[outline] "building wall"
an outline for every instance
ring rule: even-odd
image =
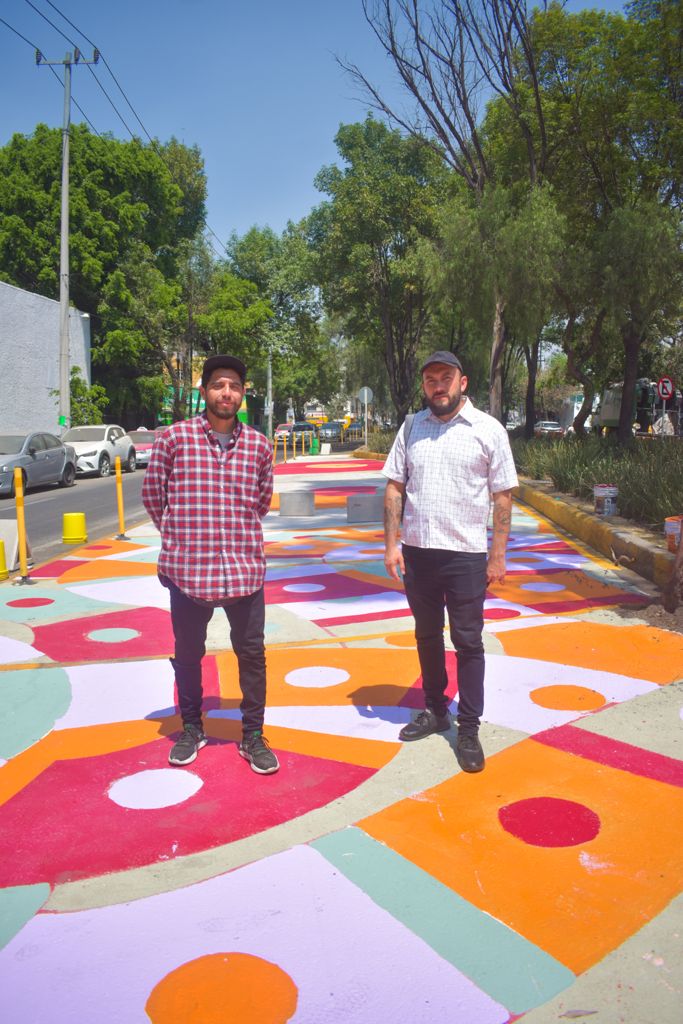
[[[59,434],[58,415],[58,398],[50,392],[59,389],[59,302],[0,282],[0,433],[22,433],[40,429]],[[71,308],[70,313],[70,366],[78,366],[82,377],[89,385],[91,381],[90,346],[90,321],[88,315]]]

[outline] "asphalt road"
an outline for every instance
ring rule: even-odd
[[[25,497],[25,512],[26,528],[34,562],[38,564],[72,551],[74,546],[62,544],[63,513],[84,512],[89,542],[118,531],[119,525],[115,475],[106,478],[92,477],[79,477],[72,488],[46,486],[29,490]],[[132,474],[122,473],[125,527],[129,528],[148,519],[140,498],[145,470],[139,470]],[[0,500],[0,520],[17,518],[14,499],[4,498]]]

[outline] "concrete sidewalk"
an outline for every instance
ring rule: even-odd
[[[156,581],[157,533],[150,525],[134,529],[128,541],[105,539],[35,571],[30,588],[0,584],[0,675],[5,707],[0,736],[0,834],[13,840],[0,848],[0,987],[14,1022],[208,1022],[216,1020],[323,1022],[548,1022],[587,1016],[601,1024],[680,1024],[682,1003],[683,637],[638,619],[652,586],[558,531],[529,505],[515,507],[507,580],[486,599],[487,703],[482,735],[488,761],[481,776],[464,775],[455,762],[452,732],[411,745],[400,745],[397,731],[420,704],[419,667],[405,594],[383,571],[381,525],[347,523],[346,499],[382,486],[381,463],[334,456],[277,467],[276,490],[314,490],[315,516],[291,519],[272,511],[265,522],[267,553],[268,736],[283,765],[277,776],[258,778],[237,755],[239,690],[224,618],[214,615],[204,667],[208,745],[189,769],[170,769],[166,756],[180,721],[175,711],[167,592]],[[457,679],[451,652],[448,670],[456,709]]]

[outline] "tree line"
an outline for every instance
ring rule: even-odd
[[[565,354],[567,377],[583,389],[584,405],[576,424],[580,433],[596,395],[609,380],[624,381],[619,439],[630,438],[632,401],[638,377],[678,366],[681,360],[683,112],[683,11],[677,0],[633,0],[622,14],[586,10],[570,15],[556,2],[531,10],[520,0],[432,0],[421,7],[413,0],[362,0],[366,17],[403,85],[400,108],[383,97],[366,69],[345,65],[375,109],[362,123],[341,126],[335,140],[340,160],[315,178],[324,200],[303,220],[279,234],[264,226],[230,238],[219,258],[205,239],[207,181],[200,151],[176,142],[146,144],[93,135],[82,124],[72,127],[71,294],[75,305],[92,316],[94,380],[107,391],[107,417],[129,423],[158,409],[170,384],[176,418],[185,415],[193,356],[226,349],[245,358],[255,387],[263,391],[269,352],[280,414],[291,398],[299,416],[307,398],[333,404],[341,390],[370,384],[380,405],[400,422],[416,402],[419,358],[432,347],[457,350],[468,369],[478,400],[501,420],[522,386],[528,431],[533,427],[541,346],[549,342]],[[0,151],[0,279],[56,299],[58,293],[61,132],[39,125],[30,137],[16,135]]]

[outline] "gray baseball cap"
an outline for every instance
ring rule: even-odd
[[[452,352],[444,350],[439,350],[432,353],[423,364],[420,370],[422,374],[428,366],[438,363],[454,366],[464,373],[461,362]]]

